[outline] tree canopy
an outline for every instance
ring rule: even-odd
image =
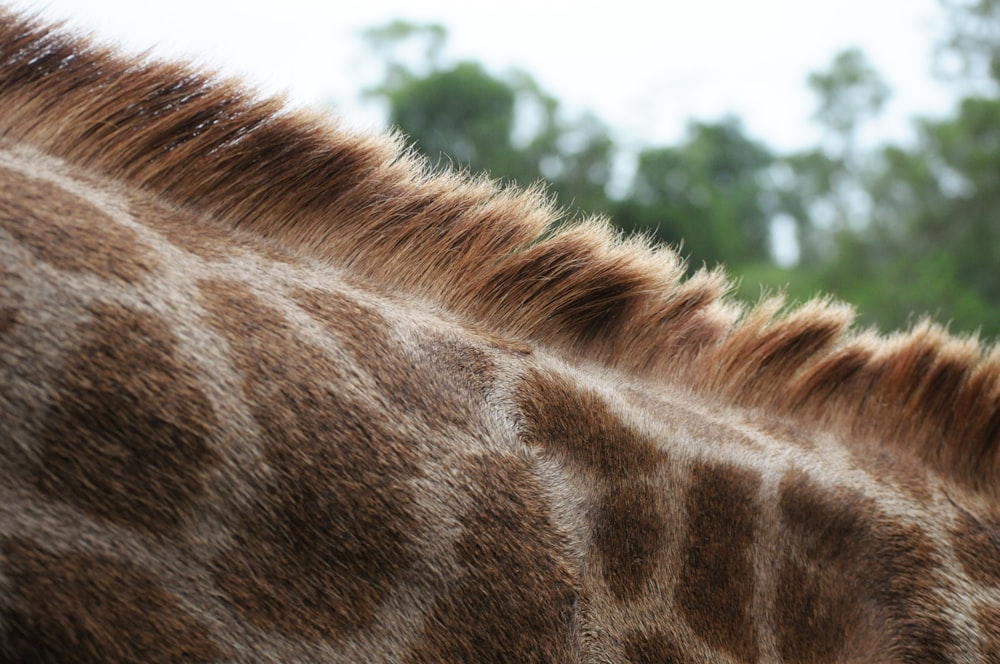
[[[956,331],[980,332],[991,339],[1000,335],[1000,79],[1000,0],[942,0],[950,18],[938,51],[939,69],[947,72],[961,98],[950,118],[915,120],[916,140],[906,145],[863,146],[858,139],[864,124],[876,118],[892,95],[888,85],[859,49],[847,49],[805,81],[817,99],[813,119],[825,132],[821,145],[782,155],[747,133],[738,117],[691,121],[680,143],[624,150],[616,144],[613,131],[592,114],[571,115],[526,72],[493,73],[474,61],[447,62],[441,55],[448,35],[441,26],[394,22],[365,33],[370,48],[383,64],[383,80],[368,92],[386,105],[388,117],[431,162],[466,169],[525,186],[541,181],[570,213],[606,214],[627,232],[638,232],[678,248],[693,268],[724,263],[740,278],[740,295],[756,300],[762,289],[785,289],[798,300],[823,290],[857,305],[862,322],[888,329],[911,323],[926,312]],[[618,180],[614,194],[608,183]]]

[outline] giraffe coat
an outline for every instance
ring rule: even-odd
[[[565,226],[541,193],[502,189],[486,180],[432,171],[391,137],[361,136],[183,65],[129,57],[57,28],[0,12],[0,661],[1000,662],[1000,353],[926,323],[888,338],[852,330],[850,308],[821,299],[787,312],[772,298],[747,311],[726,299],[723,274],[702,271],[689,279],[673,251],[619,238],[600,220]]]

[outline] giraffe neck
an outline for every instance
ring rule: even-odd
[[[266,157],[270,139],[200,121],[178,86],[156,86],[159,111],[114,106],[116,87],[70,112],[88,76],[114,77],[122,62],[63,38],[31,36],[24,23],[5,16],[0,64],[0,215],[0,659],[12,661],[455,661],[986,662],[1000,660],[1000,518],[989,479],[995,466],[996,370],[973,345],[925,328],[904,339],[844,338],[844,312],[819,302],[780,320],[766,303],[733,325],[707,274],[683,285],[668,278],[677,261],[632,245],[615,245],[590,227],[535,242],[536,203],[475,185],[420,178],[398,164],[377,162],[387,147],[300,125],[279,132],[292,170],[306,147],[325,178],[319,201],[296,194],[299,215],[272,190],[264,211],[260,189],[319,185],[294,169],[295,185],[233,160]],[[930,438],[946,425],[974,439],[961,446],[939,437],[934,453],[901,437]],[[440,261],[457,246],[470,254],[449,267]],[[347,238],[331,239],[355,214],[357,226]],[[500,231],[469,226],[470,219],[501,224]],[[225,165],[242,172],[243,198]],[[133,79],[165,76],[131,68]],[[88,124],[99,111],[116,122]],[[945,419],[946,396],[957,404]]]

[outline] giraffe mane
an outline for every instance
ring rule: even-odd
[[[956,338],[929,321],[890,337],[852,329],[853,309],[830,300],[815,300],[786,311],[781,298],[767,298],[748,311],[725,298],[730,285],[722,271],[701,271],[684,280],[684,264],[671,249],[650,247],[643,239],[623,239],[599,218],[568,224],[538,188],[521,191],[461,174],[433,171],[396,136],[374,138],[347,131],[325,116],[287,109],[280,98],[262,98],[237,82],[225,81],[188,65],[126,56],[73,33],[3,10],[0,14],[0,126],[4,139],[28,144],[75,165],[146,190],[162,199],[336,263],[387,291],[425,298],[461,319],[499,335],[540,344],[561,355],[599,364],[648,381],[684,386],[696,393],[722,395],[732,404],[810,422],[860,441],[875,441],[913,455],[959,486],[995,497],[1000,491],[1000,349],[984,349],[976,338]]]

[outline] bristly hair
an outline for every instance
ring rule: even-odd
[[[851,331],[851,308],[817,300],[784,314],[780,299],[767,299],[748,312],[723,299],[729,285],[722,273],[702,271],[683,282],[684,265],[670,249],[651,249],[641,240],[622,240],[600,220],[558,228],[559,216],[540,192],[502,189],[490,181],[431,171],[394,138],[359,136],[336,127],[330,119],[286,110],[280,100],[262,99],[235,83],[221,82],[186,65],[130,58],[38,21],[2,11],[0,23],[0,135],[230,224],[294,245],[391,289],[435,300],[459,317],[507,336],[531,340],[565,356],[584,358],[656,382],[670,383],[741,406],[762,409],[847,436],[908,450],[959,486],[995,499],[1000,492],[1000,351],[984,352],[976,340],[954,338],[929,322],[891,338]]]

